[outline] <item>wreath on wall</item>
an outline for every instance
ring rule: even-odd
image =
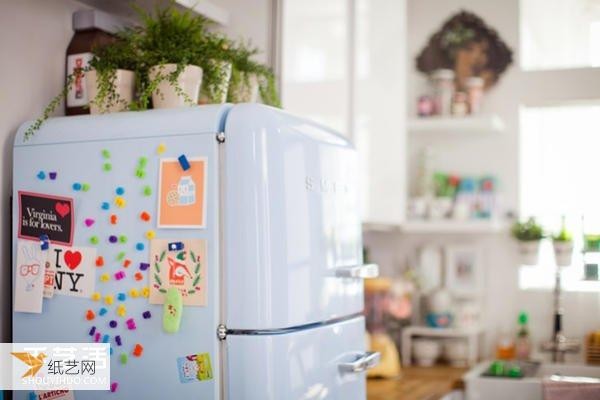
[[[456,82],[459,88],[464,88],[465,79],[474,76],[483,77],[486,90],[494,85],[513,61],[513,52],[500,37],[496,30],[490,27],[477,15],[463,10],[446,21],[438,31],[431,36],[425,48],[422,49],[416,60],[416,66],[419,71],[428,74],[438,69],[450,69],[455,72]]]

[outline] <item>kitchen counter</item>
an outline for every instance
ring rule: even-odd
[[[401,377],[394,379],[368,379],[367,386],[368,400],[438,400],[451,391],[450,390],[463,388],[462,375],[468,370],[461,368],[455,368],[444,366],[437,366],[435,367],[407,367],[402,369]]]

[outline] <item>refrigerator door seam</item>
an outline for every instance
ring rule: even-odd
[[[222,131],[217,133],[215,137],[218,144],[218,192],[218,199],[219,239],[219,266],[220,305],[219,314],[220,322],[216,333],[219,340],[220,376],[221,374],[220,389],[220,399],[224,400],[228,398],[227,389],[227,344],[225,340],[226,336],[226,329],[224,323],[226,320],[226,301],[227,299],[225,287],[225,256],[225,207],[224,202],[225,198],[225,181],[226,177],[225,170],[226,163],[225,162],[226,153],[224,144],[226,139],[225,133]]]

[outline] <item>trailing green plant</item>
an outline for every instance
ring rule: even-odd
[[[558,234],[552,236],[553,241],[558,242],[571,242],[573,237],[571,232],[567,230],[565,217],[563,216],[561,219],[561,228]]]
[[[536,241],[541,240],[544,236],[544,231],[541,225],[540,226],[532,216],[527,221],[523,222],[517,222],[512,226],[511,233],[517,240],[522,241]]]
[[[134,109],[144,109],[148,108],[152,93],[157,91],[158,85],[166,80],[173,87],[177,94],[183,97],[186,103],[190,104],[194,103],[183,91],[176,81],[187,65],[197,64],[209,23],[205,17],[187,10],[181,12],[172,3],[168,6],[163,8],[156,7],[153,13],[148,12],[134,5],[142,24],[129,32],[135,42],[140,54],[140,71],[144,72],[140,84],[139,99]],[[166,64],[176,64],[176,69],[172,72],[167,73],[162,71],[160,67]],[[151,80],[148,76],[148,71],[155,66],[159,66],[159,73]]]
[[[250,87],[250,78],[252,75],[256,76],[259,86],[259,92],[264,103],[273,106],[280,107],[280,99],[277,90],[274,74],[270,68],[253,60],[253,58],[259,51],[248,42],[239,41],[233,51],[232,58],[233,66],[228,100],[235,100],[235,91],[239,90],[240,86]]]
[[[42,115],[35,120],[27,129],[24,133],[24,140],[27,141],[40,129],[43,124],[54,112],[61,103],[67,96],[76,79],[80,74],[84,74],[89,71],[89,67],[77,69],[66,77],[65,84],[59,93],[48,104],[44,109]]]
[[[203,70],[203,78],[202,91],[208,98],[209,102],[220,102],[223,97],[226,97],[231,75],[232,62],[234,55],[234,43],[224,35],[220,33],[209,32],[205,35],[199,58],[197,61]]]
[[[118,104],[122,105],[124,109],[130,106],[125,100],[120,98],[115,86],[118,69],[129,70],[134,72],[138,70],[138,58],[137,49],[130,35],[123,34],[119,40],[114,43],[98,46],[93,49],[93,55],[89,63],[90,69],[95,70],[97,77],[97,92],[95,98],[90,100],[90,104],[95,104],[99,109],[101,113],[106,112],[113,106]]]

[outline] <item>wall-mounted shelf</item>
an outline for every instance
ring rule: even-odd
[[[479,133],[479,134],[500,132],[504,130],[505,126],[503,120],[495,113],[490,115],[478,115],[462,117],[441,117],[439,116],[416,118],[409,120],[408,125],[408,131],[416,133],[435,132],[451,134],[469,133]]]
[[[412,220],[406,221],[399,225],[388,224],[368,223],[363,223],[363,231],[368,232],[395,233],[430,234],[475,234],[498,233],[505,231],[508,226],[501,221],[495,220],[479,220],[457,221],[448,219],[446,220]]]
[[[132,2],[120,0],[78,0],[82,3],[94,8],[114,15],[128,21],[136,21],[136,14],[131,5],[131,3],[135,4],[145,10],[152,11],[156,4],[168,4],[168,1],[152,0],[136,0]],[[229,25],[229,11],[220,6],[215,4],[214,0],[175,0],[175,4],[182,9],[188,9],[200,14],[213,21],[223,26]]]

